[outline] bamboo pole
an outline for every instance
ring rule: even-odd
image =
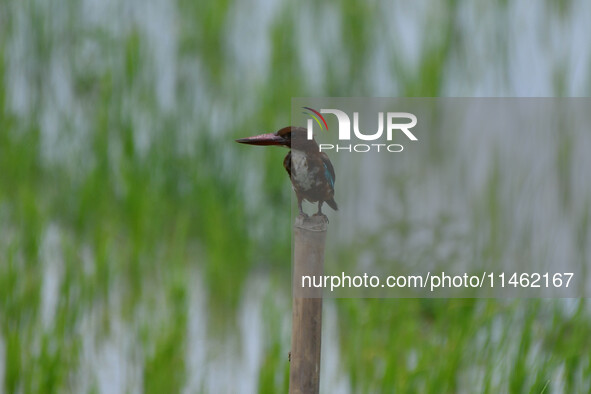
[[[302,288],[302,275],[323,276],[324,253],[327,227],[327,222],[324,217],[316,216],[309,217],[297,216],[294,228],[294,262],[292,280],[293,297],[292,314],[292,340],[291,345],[289,394],[318,393],[320,380],[321,339],[322,325],[322,288]]]

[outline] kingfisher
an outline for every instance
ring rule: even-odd
[[[335,173],[334,168],[326,153],[321,152],[315,140],[307,138],[307,129],[301,127],[287,126],[274,133],[269,133],[235,140],[240,143],[265,146],[273,145],[287,147],[290,151],[282,163],[289,176],[298,201],[299,214],[307,217],[302,208],[303,199],[313,203],[318,202],[318,210],[315,216],[327,217],[322,213],[322,206],[325,201],[334,211],[338,210],[338,206],[334,199],[334,193]]]

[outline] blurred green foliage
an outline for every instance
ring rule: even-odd
[[[175,3],[178,59],[175,105],[165,109],[159,102],[150,40],[137,19],[115,33],[106,26],[80,23],[81,4],[73,1],[59,2],[64,9],[38,6],[36,1],[5,2],[0,5],[0,336],[4,351],[4,391],[9,392],[71,392],[82,386],[92,393],[102,387],[96,376],[76,376],[90,356],[83,351],[85,338],[101,343],[114,333],[117,321],[123,321],[141,355],[141,383],[146,392],[180,392],[193,372],[187,360],[189,314],[191,310],[194,272],[201,274],[208,302],[205,319],[212,344],[234,336],[248,275],[266,268],[271,301],[264,304],[262,357],[257,378],[260,392],[285,392],[288,382],[288,341],[281,323],[289,314],[290,190],[281,162],[285,151],[238,149],[232,139],[283,126],[289,119],[290,97],[318,94],[318,89],[308,88],[298,55],[297,21],[293,16],[295,5],[285,6],[270,24],[268,35],[269,69],[263,80],[243,90],[226,43],[234,1],[200,2],[180,0]],[[453,392],[471,390],[481,392],[589,392],[590,386],[591,323],[585,301],[577,301],[574,313],[566,313],[562,302],[527,300],[342,299],[337,301],[341,365],[353,392]],[[321,96],[372,95],[364,80],[375,33],[367,27],[381,10],[374,1],[348,0],[327,2],[341,11],[344,53],[326,52],[326,65],[347,64],[327,75]],[[388,66],[400,81],[392,95],[440,96],[449,58],[458,52],[454,20],[460,2],[448,0],[445,18],[428,33],[417,70],[405,67],[392,50]],[[70,74],[73,96],[69,103],[83,119],[77,123],[67,108],[51,105],[58,95],[50,71],[54,55],[60,58]],[[19,64],[29,90],[25,114],[14,110],[7,83],[17,76],[7,66],[21,49],[27,54]],[[498,244],[494,229],[499,206],[493,177],[481,210],[493,233],[487,258],[493,258]],[[46,298],[47,266],[53,264],[59,273],[55,307],[48,322],[42,309]],[[248,211],[245,201],[249,166],[261,172],[255,212]],[[192,74],[185,69],[196,69],[204,99],[194,99]],[[50,256],[46,244],[51,231],[58,231],[57,256]],[[215,129],[214,118],[230,118],[247,107],[246,114]],[[145,116],[149,144],[141,143],[143,132],[135,114]],[[44,116],[57,117],[60,130],[48,131]],[[562,145],[559,166],[567,160],[573,142]],[[81,61],[87,44],[97,52],[91,62]],[[306,3],[315,12],[321,12],[321,4]],[[46,141],[56,137],[57,144],[48,146]],[[266,224],[263,228],[252,223],[260,219]]]

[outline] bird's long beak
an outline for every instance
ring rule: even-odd
[[[272,145],[286,145],[286,140],[282,137],[278,136],[274,133],[266,133],[268,134],[263,134],[255,136],[245,138],[237,139],[236,142],[240,143],[265,146]]]

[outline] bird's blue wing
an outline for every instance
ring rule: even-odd
[[[327,155],[323,153],[322,154],[322,161],[324,165],[325,171],[325,176],[329,183],[332,189],[334,190],[334,185],[336,178],[334,168]]]

